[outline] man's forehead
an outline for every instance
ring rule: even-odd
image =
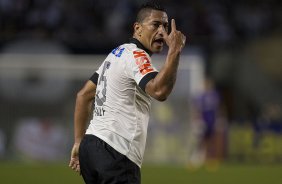
[[[166,13],[166,12],[156,10],[152,10],[150,13],[150,15],[144,20],[146,21],[153,22],[151,21],[165,22],[163,23],[168,22],[168,17]]]

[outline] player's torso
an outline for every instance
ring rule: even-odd
[[[149,117],[149,112],[151,100],[149,96],[140,88],[132,76],[134,71],[132,71],[132,66],[130,62],[136,62],[129,59],[134,56],[132,55],[134,47],[130,44],[124,44],[117,48],[112,51],[105,60],[102,65],[102,69],[100,72],[97,84],[95,103],[94,115],[93,120],[98,122],[102,122],[107,124],[107,126],[115,129],[117,133],[122,133],[127,139],[132,139],[136,130],[136,124],[138,121],[143,122],[141,121],[147,122]]]

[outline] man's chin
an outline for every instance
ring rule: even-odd
[[[163,47],[156,47],[158,48],[154,48],[152,52],[155,53],[160,53],[163,49]]]

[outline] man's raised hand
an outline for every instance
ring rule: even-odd
[[[171,52],[175,52],[179,53],[185,45],[186,41],[186,36],[182,33],[176,29],[176,24],[174,19],[172,19],[171,22],[171,31],[168,35],[165,30],[163,31],[164,39],[169,48],[170,53]]]

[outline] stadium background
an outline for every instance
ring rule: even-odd
[[[238,1],[224,0],[176,1],[162,0],[163,4],[167,7],[169,16],[176,19],[177,28],[187,35],[187,46],[183,53],[175,89],[168,101],[160,103],[154,101],[152,109],[147,146],[143,171],[143,183],[227,183],[281,183],[282,161],[282,96],[282,54],[282,6],[279,0],[260,1],[256,0]],[[74,1],[58,0],[0,0],[0,178],[1,183],[45,183],[82,183],[81,178],[67,168],[69,153],[73,141],[72,116],[76,93],[108,53],[119,44],[127,41],[131,34],[135,10],[144,1],[130,0],[111,1],[91,0]],[[203,130],[202,124],[194,114],[195,105],[194,100],[204,89],[204,82],[207,77],[213,80],[220,97],[220,113],[217,119],[214,146],[217,156],[213,162],[205,162],[202,152],[198,150]],[[159,68],[164,58],[165,51],[158,56],[154,56],[155,63]]]

